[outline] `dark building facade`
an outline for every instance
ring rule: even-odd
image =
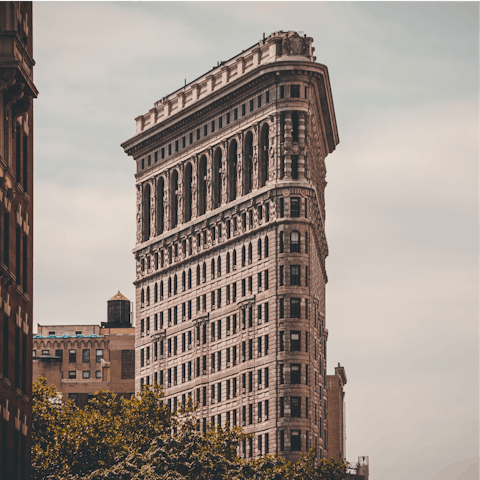
[[[4,116],[0,129],[0,335],[0,479],[5,480],[31,478],[31,401],[32,379],[32,314],[33,282],[33,112],[32,101],[38,94],[33,81],[32,2],[0,2],[0,110]]]
[[[327,280],[325,262],[328,252],[325,234],[325,158],[339,142],[327,67],[316,62],[312,38],[290,31],[273,34],[154,104],[149,112],[136,118],[137,134],[121,146],[136,162],[137,215],[136,272],[136,392],[145,384],[160,383],[166,392],[165,400],[172,409],[190,397],[200,405],[197,413],[201,430],[209,424],[240,425],[255,437],[242,444],[240,453],[248,458],[276,452],[295,462],[314,445],[320,458],[328,455],[327,410],[325,288]]]

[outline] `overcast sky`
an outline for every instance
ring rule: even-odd
[[[133,300],[135,222],[134,161],[125,155],[119,144],[135,134],[134,118],[152,108],[154,102],[261,39],[276,30],[299,30],[314,38],[317,60],[329,68],[340,140],[337,150],[327,158],[327,237],[329,245],[327,298],[328,372],[339,362],[347,369],[347,458],[354,462],[360,454],[370,456],[371,480],[478,480],[478,39],[479,3],[50,3],[34,2],[34,38],[35,78],[40,94],[35,103],[35,269],[34,321],[41,324],[97,323],[106,320],[106,301],[119,290]]]

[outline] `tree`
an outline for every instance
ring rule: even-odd
[[[239,443],[252,435],[243,433],[240,428],[212,427],[204,434],[200,432],[194,413],[195,408],[190,401],[172,414],[162,402],[163,394],[159,386],[148,386],[132,399],[124,399],[109,391],[98,391],[83,410],[76,407],[73,401],[65,401],[53,387],[48,387],[45,378],[41,378],[33,385],[33,442],[32,455],[34,480],[189,480],[340,480],[345,478],[346,465],[327,460],[315,461],[313,448],[297,463],[288,462],[283,457],[267,455],[256,459],[245,460],[237,455]]]

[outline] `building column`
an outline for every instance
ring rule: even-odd
[[[284,178],[291,179],[292,170],[291,166],[292,162],[291,156],[292,138],[292,112],[288,111],[285,115],[284,138],[285,138],[284,155]]]
[[[259,124],[253,126],[253,139],[252,144],[253,148],[252,161],[252,192],[254,189],[258,189],[259,185],[259,128]]]
[[[237,193],[236,197],[238,198],[243,195],[243,169],[244,168],[243,161],[243,141],[244,137],[243,132],[237,133]]]
[[[213,207],[213,194],[212,196],[213,191],[212,178],[213,149],[209,148],[207,152],[205,152],[206,157],[207,161],[207,169],[206,192],[206,212],[211,211]]]
[[[191,159],[192,167],[192,199],[191,197],[192,205],[191,218],[193,219],[197,217],[198,187],[197,179],[198,163],[198,155],[197,155]]]
[[[299,146],[298,169],[298,179],[306,178],[305,171],[305,116],[305,112],[299,112]]]

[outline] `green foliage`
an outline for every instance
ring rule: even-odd
[[[32,455],[34,480],[246,480],[341,480],[345,478],[346,466],[326,459],[315,462],[313,449],[297,463],[291,463],[281,457],[268,455],[255,459],[246,460],[236,455],[240,442],[252,435],[243,433],[240,428],[212,428],[204,435],[198,431],[192,402],[172,415],[166,406],[161,405],[163,394],[158,386],[148,387],[132,399],[126,400],[109,391],[98,391],[83,411],[77,408],[72,401],[67,402],[56,392],[54,387],[47,387],[46,378],[41,378],[33,385],[33,442]]]

